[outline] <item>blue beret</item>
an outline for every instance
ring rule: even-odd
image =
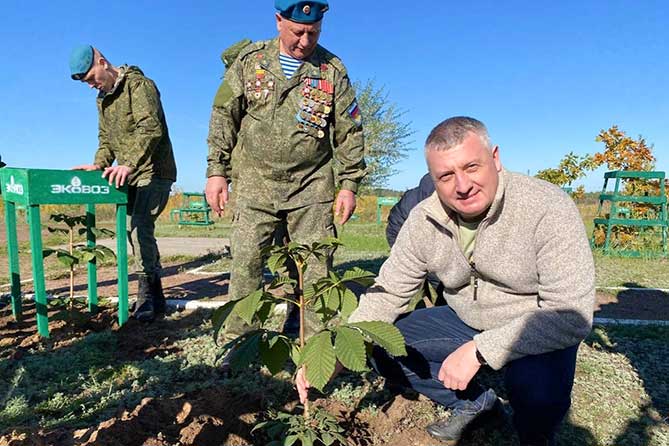
[[[324,14],[329,8],[327,0],[308,0],[304,1],[300,0],[275,0],[275,7],[279,12],[281,16],[294,22],[308,24],[317,22],[321,20]]]
[[[72,79],[77,80],[81,80],[93,65],[94,51],[92,45],[81,45],[73,49],[70,55],[69,63]]]

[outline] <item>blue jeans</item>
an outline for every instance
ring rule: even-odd
[[[445,388],[438,378],[438,373],[444,359],[459,347],[470,340],[479,332],[465,324],[450,307],[444,306],[416,310],[395,323],[406,340],[408,356],[391,358],[378,348],[374,355],[377,370],[393,383],[399,383],[410,387],[436,402],[457,412],[478,412],[491,407],[490,400],[495,395],[491,389],[485,390],[473,379],[465,391],[455,391]],[[506,389],[513,412],[513,422],[522,443],[552,438],[570,406],[578,345],[570,347],[542,354],[523,357],[510,362],[504,368]]]

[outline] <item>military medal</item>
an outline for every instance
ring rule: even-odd
[[[256,56],[258,61],[255,65],[255,82],[247,81],[246,85],[249,92],[253,92],[253,96],[256,100],[262,97],[265,101],[269,96],[270,92],[274,90],[274,80],[266,80],[266,71],[261,62],[264,57],[261,53]]]
[[[302,99],[298,101],[299,109],[296,115],[297,125],[297,130],[304,131],[310,126],[314,131],[317,137],[322,139],[325,135],[325,129],[327,125],[327,118],[332,109],[331,106],[332,96],[334,89],[332,84],[327,80],[306,77],[304,80],[304,87],[301,88]]]

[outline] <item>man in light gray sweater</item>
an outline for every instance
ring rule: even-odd
[[[544,181],[506,171],[501,165],[498,147],[491,145],[486,128],[481,122],[471,118],[455,117],[443,122],[433,129],[426,142],[425,152],[429,170],[435,184],[436,192],[415,207],[402,227],[396,242],[375,283],[362,297],[358,308],[348,322],[379,320],[396,323],[407,343],[408,356],[392,359],[380,353],[376,357],[377,368],[386,376],[398,376],[417,391],[452,410],[450,417],[430,425],[427,431],[445,444],[456,444],[475,418],[484,413],[493,414],[500,404],[493,390],[480,388],[473,379],[482,366],[504,371],[506,388],[513,413],[513,421],[522,445],[554,445],[556,431],[569,407],[578,346],[591,329],[595,291],[594,264],[581,217],[571,198],[557,187]],[[429,273],[434,274],[444,286],[448,306],[418,310],[397,321]],[[298,386],[301,397],[306,397],[307,384],[299,374]]]

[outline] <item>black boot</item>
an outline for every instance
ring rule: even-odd
[[[151,290],[153,297],[153,305],[155,314],[164,314],[166,309],[166,304],[165,297],[163,291],[160,273],[156,273],[152,276],[151,285]]]
[[[151,284],[147,275],[141,274],[138,277],[138,296],[133,315],[138,321],[145,322],[149,322],[153,321],[155,317],[154,306],[154,298],[152,293]]]

